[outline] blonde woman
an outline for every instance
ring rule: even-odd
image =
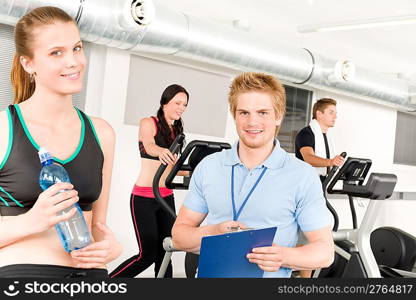
[[[0,277],[36,277],[40,278],[89,277],[107,277],[106,264],[119,256],[122,248],[106,224],[106,219],[115,139],[113,130],[109,124],[98,118],[90,118],[72,105],[72,95],[81,91],[86,62],[78,28],[72,18],[61,9],[53,7],[40,7],[29,12],[18,21],[15,32],[16,53],[14,59],[11,77],[15,95],[14,103],[0,114]],[[55,223],[71,218],[76,209],[57,217],[58,211],[71,206],[75,202],[79,203],[93,237],[93,243],[83,249],[67,253],[61,245],[59,237],[54,228]],[[40,146],[47,148],[53,156],[54,161],[63,165],[68,172],[72,183],[59,183],[42,192],[37,181],[41,167],[37,154]]]

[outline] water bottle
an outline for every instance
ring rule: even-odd
[[[91,243],[91,235],[80,207],[77,202],[70,207],[58,212],[59,216],[69,211],[75,207],[77,212],[69,219],[56,224],[55,227],[65,250],[69,253],[73,250],[81,249]],[[40,161],[43,167],[40,172],[39,179],[40,186],[44,191],[55,183],[64,182],[70,183],[69,176],[63,166],[54,162],[49,152],[44,148],[40,148],[38,153]]]

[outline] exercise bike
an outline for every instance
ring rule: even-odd
[[[334,167],[329,173],[323,184],[325,199],[327,194],[343,194],[348,195],[353,224],[353,229],[338,229],[339,223],[338,215],[327,199],[327,205],[334,217],[333,237],[335,244],[335,257],[334,262],[330,267],[315,271],[313,277],[375,278],[380,277],[416,277],[411,271],[416,261],[416,239],[410,235],[398,229],[390,227],[382,227],[375,230],[374,225],[382,205],[382,201],[388,199],[392,194],[398,178],[393,174],[371,173],[365,185],[364,183],[372,163],[370,159],[355,158],[349,157],[341,168]],[[357,227],[357,219],[354,204],[353,197],[366,198],[370,200],[363,219],[361,225]],[[342,188],[336,190],[335,185],[342,181]],[[347,153],[340,154],[345,157]]]

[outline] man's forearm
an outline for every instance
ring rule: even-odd
[[[319,157],[315,155],[313,155],[309,154],[311,155],[306,155],[303,157],[305,162],[306,162],[313,166],[314,167],[330,167],[331,165],[331,160],[329,159]]]
[[[297,270],[313,270],[319,268],[327,267],[333,262],[334,256],[334,249],[333,244],[329,245],[328,246],[328,242],[321,241],[317,241],[305,245],[300,247],[292,248],[287,247],[283,248],[283,259],[282,266],[290,268]]]
[[[201,242],[202,237],[217,234],[214,229],[214,225],[209,225],[197,227],[193,227],[188,225],[182,224],[175,224],[172,230],[172,235],[173,245],[176,249],[185,251],[190,252],[197,252],[200,250]]]

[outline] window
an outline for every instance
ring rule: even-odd
[[[298,88],[287,86],[285,86],[286,94],[286,114],[279,132],[278,138],[282,148],[291,153],[295,153],[295,139],[297,134],[303,127],[307,126],[310,120],[310,115],[312,96],[313,93],[310,91]]]
[[[162,93],[166,87],[172,84],[178,84],[183,86],[188,91],[190,96],[188,108],[183,116],[185,132],[216,137],[224,137],[225,133],[228,109],[227,93],[230,82],[230,77],[175,64],[151,59],[135,55],[131,55],[127,93],[127,98],[124,121],[125,124],[137,126],[140,119],[144,117],[154,116],[159,108],[159,104]]]
[[[394,159],[394,163],[399,164],[416,165],[416,138],[415,140],[416,132],[416,116],[406,113],[401,112],[397,112],[396,131],[395,138]]]
[[[0,43],[1,47],[0,52],[0,111],[3,111],[8,105],[12,103],[13,95],[10,80],[10,75],[12,60],[14,52],[13,26],[4,25],[0,24]]]

